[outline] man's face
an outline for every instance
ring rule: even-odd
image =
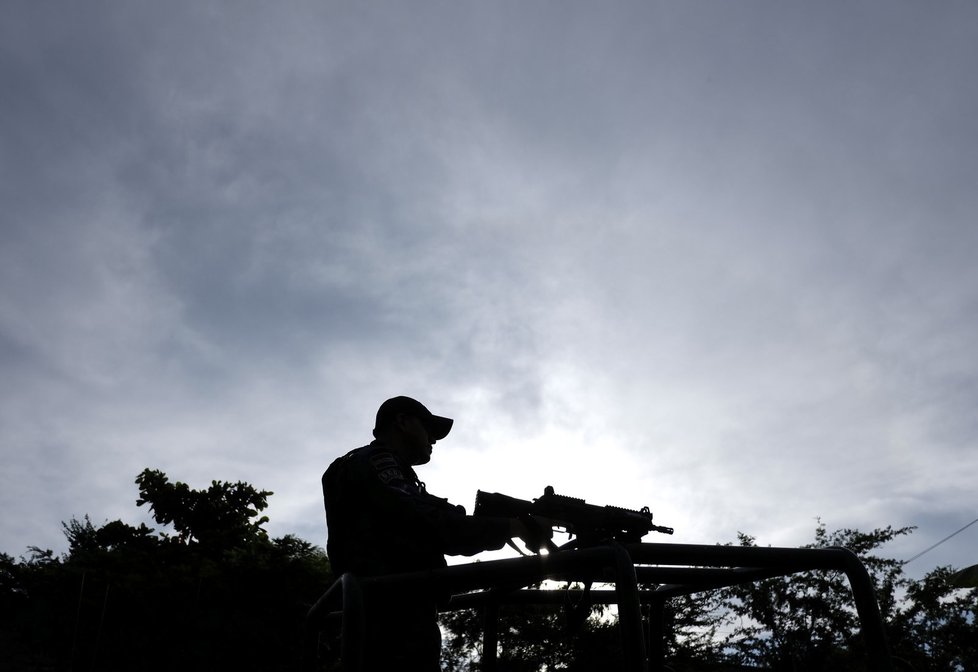
[[[406,456],[412,465],[419,465],[428,463],[431,458],[432,448],[435,442],[431,437],[427,429],[420,419],[414,416],[405,415],[399,424],[404,438],[404,446],[406,450]]]

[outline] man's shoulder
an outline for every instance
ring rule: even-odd
[[[405,478],[410,471],[410,467],[401,463],[390,449],[382,443],[375,442],[353,450],[341,457],[336,459],[329,467],[324,475],[324,480],[331,475],[337,475],[342,472],[349,476],[357,474],[379,478],[385,484],[391,481]]]

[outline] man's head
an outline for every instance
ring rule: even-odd
[[[435,442],[444,438],[452,428],[453,419],[434,415],[422,404],[414,399],[404,396],[398,396],[385,401],[378,410],[373,435],[379,439],[383,439],[404,452],[407,459],[413,464],[424,464],[430,460],[431,448]]]

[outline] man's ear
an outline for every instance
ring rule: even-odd
[[[400,430],[404,431],[410,419],[409,415],[405,413],[397,413],[395,420],[394,426]]]

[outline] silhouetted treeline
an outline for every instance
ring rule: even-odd
[[[87,516],[63,524],[70,548],[62,558],[36,547],[19,560],[0,554],[0,653],[4,670],[84,671],[89,670],[298,670],[301,666],[304,615],[333,579],[323,550],[291,535],[271,540],[263,529],[268,495],[248,484],[214,481],[208,489],[194,490],[152,469],[138,475],[139,505],[148,505],[161,531],[116,520],[96,527]],[[666,657],[676,672],[752,670],[865,670],[859,627],[845,576],[838,572],[806,572],[671,600],[666,613]],[[894,655],[907,664],[897,669],[978,671],[978,589],[954,588],[951,567],[936,568],[920,580],[907,579],[899,561],[878,555],[879,547],[912,528],[828,531],[820,524],[809,547],[845,546],[860,556],[873,577]],[[498,666],[503,671],[565,670],[571,672],[616,670],[621,659],[614,619],[599,609],[571,634],[566,627],[566,608],[504,608],[499,634],[503,648]],[[444,669],[454,672],[477,670],[482,620],[469,611],[446,614]],[[755,539],[741,534],[738,544],[753,547]]]
[[[159,471],[146,470],[139,475],[140,503],[150,505],[156,522],[172,527],[175,533],[157,533],[144,525],[135,527],[118,520],[96,527],[87,517],[63,524],[70,548],[63,558],[35,548],[17,563],[9,555],[0,555],[0,607],[5,670],[299,670],[304,615],[311,604],[330,582],[329,565],[322,550],[292,535],[270,540],[262,527],[267,519],[259,516],[270,495],[247,484],[214,482],[205,490],[193,490],[182,483],[172,483]]]

